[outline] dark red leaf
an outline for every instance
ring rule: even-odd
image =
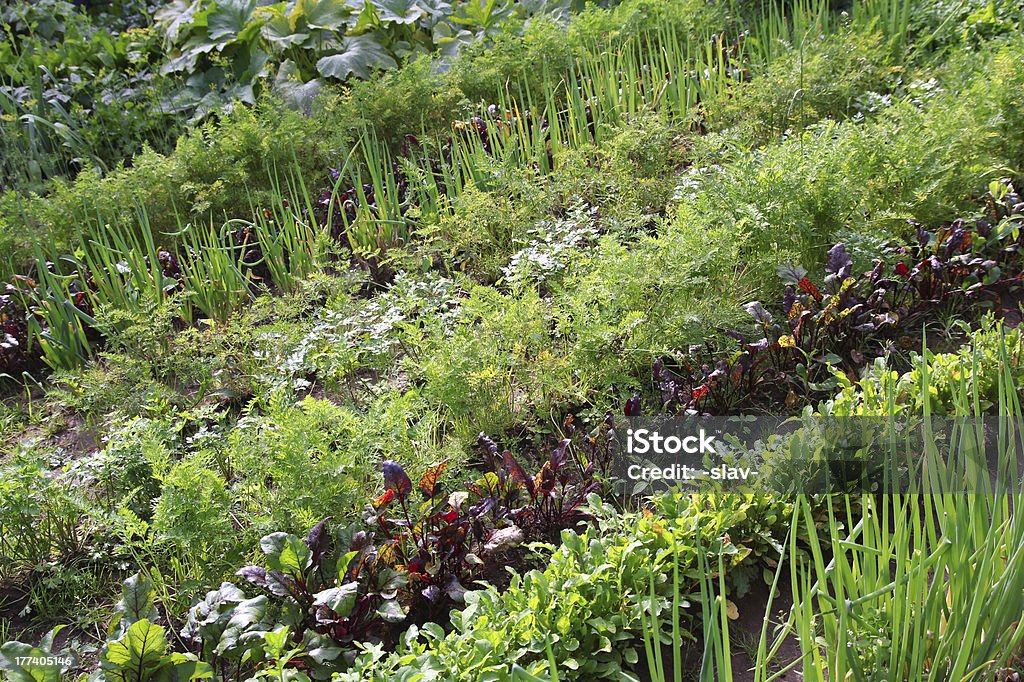
[[[311,551],[313,566],[317,565],[320,559],[326,551],[329,537],[327,530],[328,523],[334,517],[326,517],[312,528],[304,540],[305,544]]]
[[[814,283],[808,277],[803,277],[798,281],[798,285],[801,291],[812,296],[818,303],[824,298]]]
[[[514,480],[526,486],[531,496],[535,493],[535,484],[533,478],[529,476],[525,470],[507,449],[502,454],[504,468],[507,470]]]
[[[412,484],[411,480],[400,464],[391,460],[385,460],[382,465],[384,480],[388,490],[392,491],[403,501],[408,496],[412,489]]]

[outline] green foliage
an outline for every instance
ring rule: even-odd
[[[569,208],[566,217],[539,220],[527,233],[529,243],[512,255],[503,271],[507,283],[515,290],[533,285],[550,288],[557,288],[574,260],[597,240],[599,233],[595,220],[597,211],[581,202]]]
[[[633,391],[652,396],[651,361],[750,327],[742,304],[777,290],[776,266],[791,260],[821,271],[826,249],[841,238],[858,269],[907,236],[907,218],[938,229],[1023,159],[1020,48],[1007,7],[969,3],[942,28],[919,2],[858,2],[847,21],[820,2],[737,4],[643,0],[587,11],[570,25],[528,15],[538,3],[460,2],[447,21],[424,3],[194,1],[169,6],[180,13],[166,26],[182,71],[195,71],[188,109],[219,108],[225,96],[253,100],[179,138],[175,152],[143,150],[128,168],[94,163],[44,198],[0,197],[0,244],[17,261],[36,261],[34,282],[18,282],[48,363],[60,368],[44,405],[5,406],[3,437],[43,431],[44,439],[5,449],[0,472],[0,580],[32,576],[32,613],[93,625],[110,614],[87,612],[136,566],[150,578],[128,580],[95,679],[197,679],[214,673],[181,653],[168,629],[194,602],[187,634],[222,679],[322,679],[351,663],[340,651],[363,639],[356,666],[338,679],[414,680],[418,675],[506,680],[679,677],[658,644],[705,651],[704,673],[729,677],[729,602],[769,578],[791,510],[782,500],[719,495],[658,497],[646,513],[600,511],[601,527],[523,557],[509,583],[474,564],[465,574],[502,585],[469,592],[448,633],[433,610],[404,635],[391,627],[424,592],[399,596],[396,575],[352,577],[403,556],[402,589],[432,585],[469,561],[470,534],[493,526],[453,523],[466,508],[446,494],[411,512],[383,502],[366,515],[381,541],[338,535],[331,566],[295,533],[330,515],[349,526],[370,494],[381,493],[380,461],[401,460],[415,476],[450,458],[450,475],[463,476],[481,428],[521,448],[524,463],[572,426],[564,416],[601,414]],[[827,517],[805,505],[790,540],[805,659],[891,674],[895,637],[873,637],[905,595],[931,618],[943,599],[891,585],[891,517],[917,518],[906,504],[880,510],[861,503]],[[915,358],[909,374],[878,363],[859,381],[837,374],[840,394],[818,410],[835,415],[996,410],[1019,366],[1020,334],[974,333],[972,349]],[[961,576],[981,564],[1014,586],[1019,578],[1009,547],[967,525],[986,518],[1016,542],[1013,517],[947,499],[926,514],[935,532],[913,535],[912,546],[950,572],[929,577],[980,623]],[[1020,640],[994,582],[982,586],[992,628],[933,618],[937,650],[955,671],[1014,652]],[[457,46],[464,26],[490,37],[442,64],[414,55],[427,45]],[[251,598],[223,580],[263,536],[261,560],[245,574],[265,594]],[[829,659],[812,634],[842,639],[844,629],[863,636],[862,656]],[[56,431],[83,418],[103,436],[99,453]],[[490,473],[474,485],[529,485],[530,475]],[[405,61],[381,75],[327,89],[317,80],[360,76]],[[847,614],[829,610],[829,599],[843,589],[854,596]],[[961,558],[939,537],[946,532],[969,540]],[[984,200],[1020,202],[998,182]],[[64,30],[40,13],[33,35]],[[283,100],[249,95],[272,80]],[[21,144],[16,128],[45,123],[15,117],[9,144]],[[1020,229],[1015,219],[988,226],[999,232]],[[959,659],[950,642],[974,641]],[[831,549],[832,567],[813,559]]]
[[[101,450],[74,463],[73,468],[80,475],[85,476],[102,495],[102,508],[110,515],[122,509],[130,510],[137,517],[147,520],[152,516],[152,502],[159,496],[161,478],[169,466],[176,439],[172,425],[167,421],[141,418],[127,419],[121,427],[112,431],[108,444]]]
[[[92,226],[86,229],[73,263],[80,280],[77,284],[90,301],[89,309],[109,306],[129,314],[137,314],[160,307],[177,287],[177,282],[163,272],[163,265],[153,232],[146,217],[143,213],[139,218],[140,230],[136,232],[115,226]]]
[[[232,501],[225,480],[215,472],[189,461],[174,464],[166,475],[162,477],[160,494],[153,512],[153,529],[161,539],[167,539],[181,547],[193,551],[215,554],[235,544],[233,535],[236,531],[232,524],[230,514]]]
[[[244,271],[245,255],[245,246],[233,244],[228,236],[228,223],[219,229],[212,224],[206,225],[187,225],[181,235],[185,247],[186,259],[183,263],[182,279],[187,291],[187,297],[197,313],[207,320],[223,322],[252,297],[248,284],[248,277]],[[190,311],[187,317],[192,320],[194,313]]]
[[[899,82],[900,67],[890,59],[881,34],[845,29],[839,33],[808,42],[802,50],[784,52],[769,65],[765,73],[756,75],[732,88],[729,97],[713,100],[704,106],[709,126],[715,130],[738,128],[735,134],[749,144],[761,144],[781,134],[797,132],[812,122],[827,118],[843,119],[853,115],[870,113],[890,100],[891,92]]]
[[[724,148],[710,152],[709,162],[728,160],[728,164],[707,170],[703,179],[695,170],[679,185],[679,218],[691,224],[716,224],[731,232],[754,282],[762,286],[778,265],[786,262],[821,263],[828,246],[840,240],[858,240],[871,250],[871,241],[904,232],[908,218],[933,227],[966,208],[965,198],[981,194],[988,178],[1013,159],[1004,153],[1016,149],[1002,130],[1004,112],[989,92],[985,78],[945,91],[896,103],[865,122],[822,122],[797,135],[752,152],[726,151],[725,139],[710,137],[699,145],[722,143]]]
[[[9,579],[34,566],[46,564],[54,558],[68,558],[77,556],[86,544],[92,531],[89,524],[82,524],[82,517],[87,508],[86,501],[66,486],[53,479],[47,461],[36,452],[20,450],[0,468],[0,491],[5,502],[0,508],[0,578]]]
[[[153,605],[153,588],[147,579],[137,574],[124,582],[122,600],[118,608],[119,616],[116,622],[116,630],[112,632],[100,655],[100,669],[89,677],[96,682],[189,682],[193,680],[211,679],[215,673],[208,664],[199,662],[194,655],[170,652],[165,628],[153,622],[157,615]]]
[[[43,202],[7,197],[9,221],[34,227],[5,237],[17,247],[14,259],[24,259],[25,239],[69,245],[75,235],[61,232],[84,216],[100,215],[102,222],[132,221],[138,204],[145,206],[157,231],[176,231],[175,208],[191,219],[228,212],[231,218],[244,216],[252,193],[257,205],[272,204],[273,171],[300,159],[300,175],[310,183],[348,150],[367,123],[377,129],[379,139],[393,145],[409,132],[444,135],[449,121],[465,112],[467,101],[504,101],[515,94],[521,109],[548,110],[556,159],[580,142],[582,110],[589,105],[602,124],[619,124],[624,114],[644,119],[651,110],[667,110],[684,119],[700,94],[706,110],[758,105],[759,98],[776,96],[781,88],[766,85],[762,96],[752,91],[763,78],[740,84],[742,77],[722,67],[722,56],[699,41],[682,47],[678,37],[729,24],[712,10],[679,3],[685,11],[675,16],[662,7],[635,0],[612,12],[590,11],[571,27],[568,42],[558,25],[532,21],[524,39],[527,51],[534,41],[547,66],[521,59],[493,71],[487,64],[491,56],[473,53],[459,59],[447,74],[437,75],[426,58],[323,100],[310,120],[264,98],[255,109],[239,108],[199,133],[187,136],[170,158],[147,152],[135,160],[132,170],[116,171],[102,182],[96,173],[83,173],[81,181]],[[884,60],[877,37],[848,30],[820,41],[808,41],[809,49],[828,53],[815,61],[821,91],[802,90],[800,95],[822,111],[804,120],[805,124],[858,103],[867,113],[885,106],[885,100],[869,93],[889,90],[889,68],[871,60]],[[665,71],[708,71],[710,80],[651,81],[641,77],[645,57],[664,48],[667,52]],[[653,195],[642,203],[659,207],[667,194],[664,184],[641,180],[636,193]],[[793,51],[779,54],[780,82],[791,74]],[[600,35],[626,46],[611,62]],[[1013,86],[980,93],[983,98],[1012,98]],[[977,130],[976,123],[965,121],[947,126],[951,130]],[[1016,150],[1012,126],[1006,125],[1004,145]],[[1009,100],[1000,108],[1006,117],[1018,109]],[[530,140],[531,155],[543,149],[543,140]],[[850,76],[861,68],[874,74],[866,79]],[[627,22],[620,31],[613,30],[615,17]],[[504,42],[501,59],[516,52]],[[841,83],[843,90],[834,92],[826,83]],[[525,91],[518,85],[523,78],[532,83]],[[771,120],[774,104],[764,105]],[[761,121],[763,116],[747,117],[748,122]],[[846,57],[833,59],[830,50]]]
[[[961,2],[940,1],[932,3],[924,3],[916,7],[911,20],[912,30],[929,36],[931,48],[944,57],[956,54],[959,49],[971,49],[1000,36],[1012,34],[1019,29],[1021,20],[1020,6],[1008,0],[969,0]]]
[[[652,27],[664,27],[678,36],[701,35],[707,32],[730,28],[732,24],[725,7],[692,0],[635,0],[621,3],[593,3],[566,27],[540,16],[528,23],[521,36],[511,32],[494,37],[492,45],[481,42],[467,46],[453,63],[453,73],[461,89],[470,101],[495,101],[510,83],[514,83],[526,99],[528,94],[543,102],[542,92],[561,74],[567,74],[573,69],[575,58],[593,50],[599,53],[608,48],[614,48],[649,33]]]
[[[741,273],[737,249],[742,242],[734,231],[715,226],[697,226],[682,217],[662,227],[658,236],[641,236],[635,241],[619,240],[607,235],[600,240],[596,249],[582,255],[571,267],[559,293],[560,327],[571,335],[574,354],[578,364],[589,369],[605,389],[634,383],[637,377],[645,375],[653,359],[671,347],[679,348],[702,342],[712,329],[735,324],[741,313],[739,302],[751,292]]]
[[[205,657],[223,669],[253,669],[258,677],[272,677],[275,670],[280,674],[281,658],[301,660],[303,668],[309,670],[315,679],[327,679],[332,671],[344,665],[344,650],[355,640],[378,636],[387,625],[404,619],[406,613],[395,596],[406,580],[402,573],[387,566],[367,533],[356,534],[354,528],[340,527],[335,534],[325,519],[316,525],[304,539],[278,531],[261,539],[264,566],[246,566],[236,573],[265,593],[249,600],[241,590],[227,581],[191,609],[182,636],[201,645]],[[286,655],[281,649],[287,642],[290,651]],[[285,624],[272,629],[277,621]]]
[[[453,203],[451,213],[443,218],[437,226],[430,229],[429,240],[436,243],[436,247],[427,246],[427,252],[437,251],[437,256],[454,272],[462,272],[476,280],[488,284],[497,280],[501,270],[508,262],[517,244],[525,242],[522,227],[530,221],[530,207],[502,196],[497,192],[483,192],[471,183],[463,188]]]
[[[409,629],[395,654],[386,655],[379,647],[367,646],[350,672],[335,676],[340,682],[406,680],[427,670],[443,676],[449,670],[471,671],[468,680],[511,679],[514,664],[535,675],[549,671],[549,650],[563,679],[624,679],[639,666],[643,618],[665,613],[670,607],[672,565],[677,565],[687,600],[697,601],[701,575],[700,556],[717,563],[722,554],[726,571],[742,565],[750,555],[750,548],[722,538],[744,536],[738,526],[762,520],[772,526],[789,520],[786,505],[763,498],[728,496],[716,501],[699,497],[671,501],[674,515],[602,515],[603,531],[591,531],[583,535],[563,533],[560,547],[552,547],[546,568],[514,575],[507,590],[491,588],[467,593],[467,608],[453,613],[451,634],[435,624]],[[653,580],[657,597],[652,601],[645,599]],[[696,635],[690,628],[687,639]]]
[[[950,679],[967,679],[1005,668],[1021,637],[1018,619],[1006,605],[1002,595],[1024,583],[1024,565],[1019,552],[1022,530],[1020,516],[1010,511],[1021,493],[1014,473],[1009,489],[991,490],[987,481],[967,494],[958,492],[967,480],[960,468],[936,466],[939,461],[952,462],[956,451],[942,452],[947,447],[930,441],[921,455],[938,471],[930,478],[929,493],[847,499],[829,505],[824,527],[829,531],[825,543],[810,531],[809,557],[804,558],[791,544],[791,569],[795,604],[792,621],[804,662],[804,676],[815,680],[837,680],[853,674],[865,679],[940,676]],[[1001,445],[995,465],[1000,473],[1014,470],[1019,453],[1013,439]],[[808,531],[822,523],[812,518],[808,500],[799,500],[800,521]],[[1015,398],[1002,399],[999,412],[1020,415]],[[1016,387],[1005,370],[1000,376],[1005,396],[1016,393]],[[863,506],[857,525],[844,524],[857,502]],[[822,553],[832,548],[832,558],[826,566]],[[920,389],[926,395],[929,387],[926,379]],[[974,635],[984,629],[985,638]]]
[[[374,72],[396,68],[400,62],[441,49],[453,55],[461,45],[511,29],[521,17],[556,10],[556,3],[515,4],[496,0],[450,3],[433,1],[380,0],[354,5],[338,0],[294,0],[261,6],[253,0],[178,0],[156,13],[156,26],[165,32],[169,59],[161,66],[161,73],[180,73],[187,78],[183,99],[199,118],[236,100],[252,103],[260,86],[260,77],[277,72],[279,84],[292,80],[318,87],[322,79],[341,81],[369,78]]]
[[[0,648],[0,668],[10,682],[48,682],[57,679],[71,668],[74,661],[70,656],[62,656],[53,651],[54,639],[65,626],[58,626],[45,635],[37,646],[17,641],[6,641]]]
[[[835,397],[822,403],[818,408],[822,413],[838,416],[868,415],[877,416],[895,413],[921,414],[926,409],[937,416],[968,413],[975,404],[983,413],[992,413],[1000,404],[1001,383],[1007,375],[1019,386],[1024,380],[1024,368],[1021,355],[1024,349],[1020,328],[1007,329],[990,319],[970,335],[970,342],[955,352],[937,353],[926,350],[923,356],[914,354],[911,359],[912,370],[902,374],[887,367],[883,361],[876,362],[859,380],[853,381],[844,374],[839,375],[840,391]],[[927,392],[923,389],[927,376]]]
[[[179,398],[167,386],[155,381],[145,363],[136,358],[131,358],[119,353],[112,353],[107,362],[76,370],[52,374],[49,394],[53,403],[62,405],[82,416],[87,422],[95,423],[113,414],[135,417],[151,414],[161,404],[172,403]],[[125,326],[125,334],[133,328]]]
[[[0,199],[12,221],[16,215],[20,228],[3,232],[13,249],[6,257],[6,271],[11,274],[22,267],[36,244],[67,253],[74,249],[83,223],[98,225],[110,224],[131,230],[141,239],[139,220],[141,211],[157,245],[167,248],[173,245],[171,234],[181,231],[181,222],[207,223],[226,214],[236,218],[246,216],[253,206],[275,206],[282,196],[274,191],[276,175],[292,168],[304,178],[322,178],[338,149],[325,119],[307,118],[273,98],[262,98],[254,108],[239,108],[224,116],[219,125],[208,123],[179,138],[173,154],[165,155],[148,148],[136,156],[130,168],[113,168],[106,174],[88,170],[78,175],[73,182],[57,184],[45,198],[26,198],[9,192]]]
[[[420,347],[428,336],[442,333],[457,319],[459,290],[452,280],[431,274],[399,273],[389,288],[367,301],[351,300],[344,294],[338,302],[325,305],[316,315],[309,329],[283,339],[277,354],[280,371],[305,378],[312,375],[325,385],[342,393],[350,388],[358,372],[368,370],[387,375],[402,370],[398,364],[403,355],[410,354],[414,360],[420,357]],[[339,286],[331,281],[332,288]]]
[[[551,304],[531,289],[520,295],[506,295],[486,287],[473,287],[463,304],[458,320],[445,335],[431,338],[424,346],[425,354],[419,364],[418,371],[426,383],[422,390],[423,397],[443,410],[458,425],[460,442],[472,442],[477,432],[499,433],[517,423],[533,419],[533,415],[544,414],[556,404],[582,398],[582,391],[561,339],[551,332],[555,319]]]
[[[422,130],[439,133],[444,130],[469,107],[467,96],[454,80],[452,72],[438,73],[435,61],[426,55],[412,59],[401,67],[381,74],[374,78],[350,83],[344,89],[328,88],[320,103],[325,109],[325,119],[352,132],[369,127],[375,129],[380,139],[391,147],[396,147],[404,135],[411,132],[417,134]]]
[[[44,361],[53,369],[63,369],[77,367],[92,357],[92,345],[86,329],[97,326],[93,317],[85,310],[84,293],[77,288],[77,271],[61,272],[61,265],[48,261],[41,256],[36,257],[36,272],[39,279],[38,284],[30,278],[18,279],[15,289],[27,313],[29,340],[38,344]]]
[[[0,48],[0,190],[41,191],[49,178],[74,175],[84,168],[111,169],[147,145],[164,150],[170,149],[183,121],[162,104],[171,84],[155,79],[152,72],[161,59],[158,35],[147,29],[118,26],[120,18],[114,13],[89,18],[70,3],[44,0],[36,3],[11,5],[0,11],[0,29],[8,38]]]
[[[285,529],[297,531],[309,527],[328,514],[353,514],[356,501],[376,480],[372,450],[363,450],[360,446],[367,434],[361,432],[362,424],[353,410],[337,406],[326,400],[307,398],[296,404],[288,392],[282,391],[270,397],[266,404],[266,416],[251,415],[242,419],[229,434],[232,467],[240,478],[233,485],[242,511],[257,531]]]

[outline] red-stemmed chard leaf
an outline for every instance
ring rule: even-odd
[[[387,489],[393,491],[400,501],[404,501],[412,490],[412,484],[411,480],[400,464],[391,460],[385,460],[382,466],[384,479]]]
[[[437,491],[439,480],[441,476],[448,466],[449,460],[446,459],[429,467],[423,475],[419,484],[419,488],[429,497],[434,497]]]

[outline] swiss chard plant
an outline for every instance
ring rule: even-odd
[[[166,627],[157,623],[160,617],[154,602],[155,591],[152,582],[143,574],[135,574],[123,582],[122,598],[115,608],[115,615],[108,632],[108,638],[100,653],[99,669],[88,676],[89,682],[186,682],[213,678],[214,672],[212,668],[193,654],[174,651],[169,641]],[[33,680],[56,679],[49,677],[29,677],[15,679]]]
[[[224,674],[259,669],[272,658],[267,655],[267,638],[282,638],[280,626],[287,628],[285,637],[291,650],[289,668],[305,671],[315,679],[326,679],[354,653],[354,643],[391,640],[391,624],[404,620],[406,614],[397,597],[407,578],[381,558],[381,549],[373,544],[373,536],[355,525],[331,530],[329,517],[314,526],[304,539],[288,533],[273,533],[260,540],[266,564],[246,566],[237,573],[262,593],[251,599],[233,583],[224,583],[191,609],[182,636],[202,647],[203,657]]]
[[[562,530],[573,529],[593,519],[586,507],[588,496],[600,490],[602,485],[597,474],[606,467],[607,457],[597,456],[597,442],[592,435],[584,437],[585,446],[589,449],[589,458],[581,448],[575,447],[572,437],[562,439],[546,459],[537,473],[530,474],[508,449],[498,453],[497,444],[482,434],[478,441],[485,451],[499,486],[494,489],[481,489],[479,485],[472,487],[493,497],[494,492],[508,490],[503,498],[512,520],[533,539],[551,541],[559,536]],[[572,418],[567,421],[569,436],[576,435]],[[603,424],[610,429],[610,415]]]
[[[506,492],[495,474],[489,473],[465,491],[445,491],[441,480],[448,463],[444,461],[433,465],[426,470],[414,492],[411,479],[398,462],[385,461],[382,467],[387,491],[375,501],[367,520],[375,525],[386,539],[382,545],[387,551],[391,561],[402,570],[408,581],[406,600],[417,618],[439,616],[446,604],[462,603],[473,581],[485,576],[485,565],[494,557],[523,541],[522,531],[514,525],[504,504]]]

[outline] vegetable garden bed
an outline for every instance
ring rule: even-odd
[[[0,9],[10,42],[0,49],[3,159],[0,234],[11,282],[0,299],[0,367],[6,392],[0,416],[0,670],[10,680],[511,680],[1015,680],[1021,671],[1024,524],[1015,512],[1020,484],[993,490],[952,465],[967,447],[929,430],[917,451],[885,450],[883,459],[923,490],[810,490],[811,474],[789,469],[778,441],[728,450],[763,479],[646,494],[625,490],[613,464],[627,420],[772,415],[811,425],[849,418],[923,426],[942,419],[1003,418],[997,465],[1012,471],[1021,408],[1021,169],[1023,162],[1021,8],[1011,1],[938,5],[902,0],[764,2],[392,2],[183,0],[166,4]],[[131,107],[160,95],[174,89],[177,105],[159,114]]]

